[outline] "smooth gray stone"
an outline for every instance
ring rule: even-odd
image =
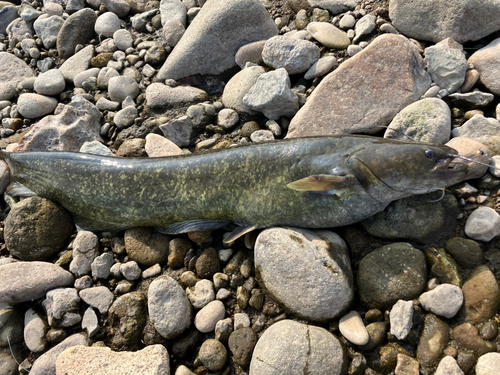
[[[14,4],[3,7],[0,11],[0,34],[2,34],[6,35],[7,33],[7,26],[13,21],[17,18],[19,18],[18,10],[17,7]]]
[[[84,302],[93,307],[98,309],[101,314],[106,314],[110,307],[113,302],[114,296],[112,292],[108,288],[104,286],[98,286],[96,287],[84,289],[79,292],[80,297]]]
[[[86,45],[94,36],[94,27],[97,17],[94,11],[89,8],[84,8],[69,16],[60,29],[57,39],[57,49],[60,58],[66,59],[74,55],[76,45],[79,44]]]
[[[174,20],[178,20],[186,28],[186,19],[187,9],[185,4],[180,0],[161,0],[160,3],[161,25],[165,25],[169,21]]]
[[[267,39],[277,34],[278,30],[269,14],[260,1],[256,0],[213,0],[206,3],[191,24],[175,47],[158,73],[158,80],[164,80],[168,78],[176,80],[197,74],[219,74],[236,65],[234,57],[240,47],[251,42]]]
[[[38,94],[45,95],[57,95],[64,91],[66,84],[62,72],[58,69],[52,69],[40,74],[36,79],[34,83],[34,89]]]
[[[74,279],[71,273],[56,265],[48,262],[30,261],[32,262],[14,262],[0,266],[0,273],[2,276],[0,279],[0,302],[4,302],[11,303],[27,301],[43,297],[50,290],[61,287],[69,286],[73,285]]]
[[[422,294],[419,298],[420,303],[424,309],[437,315],[447,318],[451,318],[457,314],[463,303],[463,294],[460,287],[450,284],[442,284],[429,291]]]
[[[310,6],[328,10],[331,14],[336,15],[349,10],[353,10],[359,2],[359,0],[307,0]]]
[[[78,312],[80,301],[77,290],[74,288],[59,288],[47,292],[47,296],[42,304],[46,311],[48,322],[50,326],[60,328],[73,326],[81,321],[81,317]]]
[[[35,118],[42,117],[53,112],[58,104],[57,99],[50,97],[42,95],[31,93],[26,93],[19,96],[17,104],[19,113],[23,116],[31,119]]]
[[[63,73],[65,80],[73,84],[75,76],[80,73],[88,69],[90,65],[91,60],[94,55],[94,45],[89,45],[65,61],[58,69]]]
[[[0,70],[0,82],[12,85],[12,86],[17,87],[19,83],[27,78],[31,77],[35,77],[34,71],[22,60],[10,53],[4,52],[0,52],[0,66],[2,67]]]
[[[466,73],[468,66],[467,61],[462,51],[457,48],[450,48],[449,46],[442,44],[436,44],[425,49],[425,58],[429,71],[434,83],[442,89],[447,90],[450,94],[458,91],[464,82]]]
[[[46,348],[48,344],[45,336],[49,328],[49,327],[45,319],[32,309],[31,308],[25,313],[24,324],[24,341],[29,350],[36,353],[43,352]]]
[[[54,15],[55,16],[46,17],[42,16],[37,19],[34,23],[34,28],[38,36],[41,38],[45,48],[48,49],[55,47],[57,42],[57,37],[61,28],[64,23],[64,19],[62,17]]]
[[[112,37],[114,33],[120,29],[120,20],[116,14],[112,12],[105,12],[99,16],[96,20],[94,27],[95,31],[99,36],[106,37]]]

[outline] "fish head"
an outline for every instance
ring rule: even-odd
[[[451,163],[457,153],[455,149],[445,146],[439,146],[422,143],[381,140],[365,146],[349,154],[346,161],[348,168],[369,195],[376,200],[383,202],[391,201],[416,194],[424,194],[450,186],[459,182],[466,178],[468,167],[465,163],[459,164]]]

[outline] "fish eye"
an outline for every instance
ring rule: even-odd
[[[430,159],[434,158],[435,154],[433,150],[428,149],[428,150],[425,151],[425,156],[428,158],[432,158]]]

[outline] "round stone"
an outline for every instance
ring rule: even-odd
[[[123,51],[125,51],[133,46],[133,38],[129,30],[124,29],[120,29],[116,31],[115,31],[113,35],[113,39],[117,48]]]
[[[37,94],[31,93],[26,93],[20,95],[17,102],[18,108],[19,113],[23,116],[27,118],[32,119],[44,116],[53,112],[58,104],[57,99]]]
[[[307,29],[315,39],[325,46],[332,49],[345,49],[352,43],[347,34],[347,33],[337,28],[330,23],[326,22],[313,22],[308,24]]]
[[[340,342],[333,334],[322,328],[308,325],[289,320],[284,320],[272,325],[262,334],[255,347],[250,365],[249,375],[267,375],[302,374],[305,368],[311,374],[328,374],[337,375],[346,372],[348,360]]]
[[[478,360],[476,366],[476,375],[490,375],[495,373],[500,367],[500,353],[488,353],[481,356]]]
[[[220,301],[216,300],[209,303],[204,307],[196,314],[194,323],[196,327],[199,331],[203,333],[207,333],[213,331],[218,321],[223,319],[225,314],[225,309],[224,304]]]
[[[213,339],[205,340],[200,348],[199,357],[200,361],[204,364],[207,369],[211,371],[217,371],[221,370],[224,366],[227,360],[227,351],[223,344],[217,340]]]
[[[52,69],[40,74],[36,79],[34,83],[34,89],[38,94],[43,95],[57,95],[64,91],[65,87],[65,81],[62,72],[58,69]]]
[[[98,17],[95,23],[94,27],[95,31],[99,36],[106,37],[112,37],[116,31],[120,29],[120,20],[116,14],[112,12],[105,12]]]
[[[139,93],[139,87],[136,81],[132,78],[128,76],[117,76],[109,79],[108,84],[108,92],[111,100],[114,101],[121,102],[126,99],[127,95],[135,99]]]

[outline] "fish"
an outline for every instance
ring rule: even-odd
[[[138,158],[125,158],[69,152],[38,152],[8,153],[0,150],[0,157],[6,161],[10,170],[12,181],[20,183],[41,197],[57,202],[71,213],[77,226],[85,230],[115,232],[135,227],[155,227],[162,233],[177,234],[200,230],[214,230],[236,224],[236,229],[226,235],[224,242],[230,242],[255,229],[277,226],[291,226],[307,228],[332,228],[356,223],[384,210],[393,201],[416,194],[424,194],[456,184],[466,178],[468,167],[466,163],[452,162],[458,153],[451,147],[357,135],[300,138],[240,146],[203,153],[166,157]]]

